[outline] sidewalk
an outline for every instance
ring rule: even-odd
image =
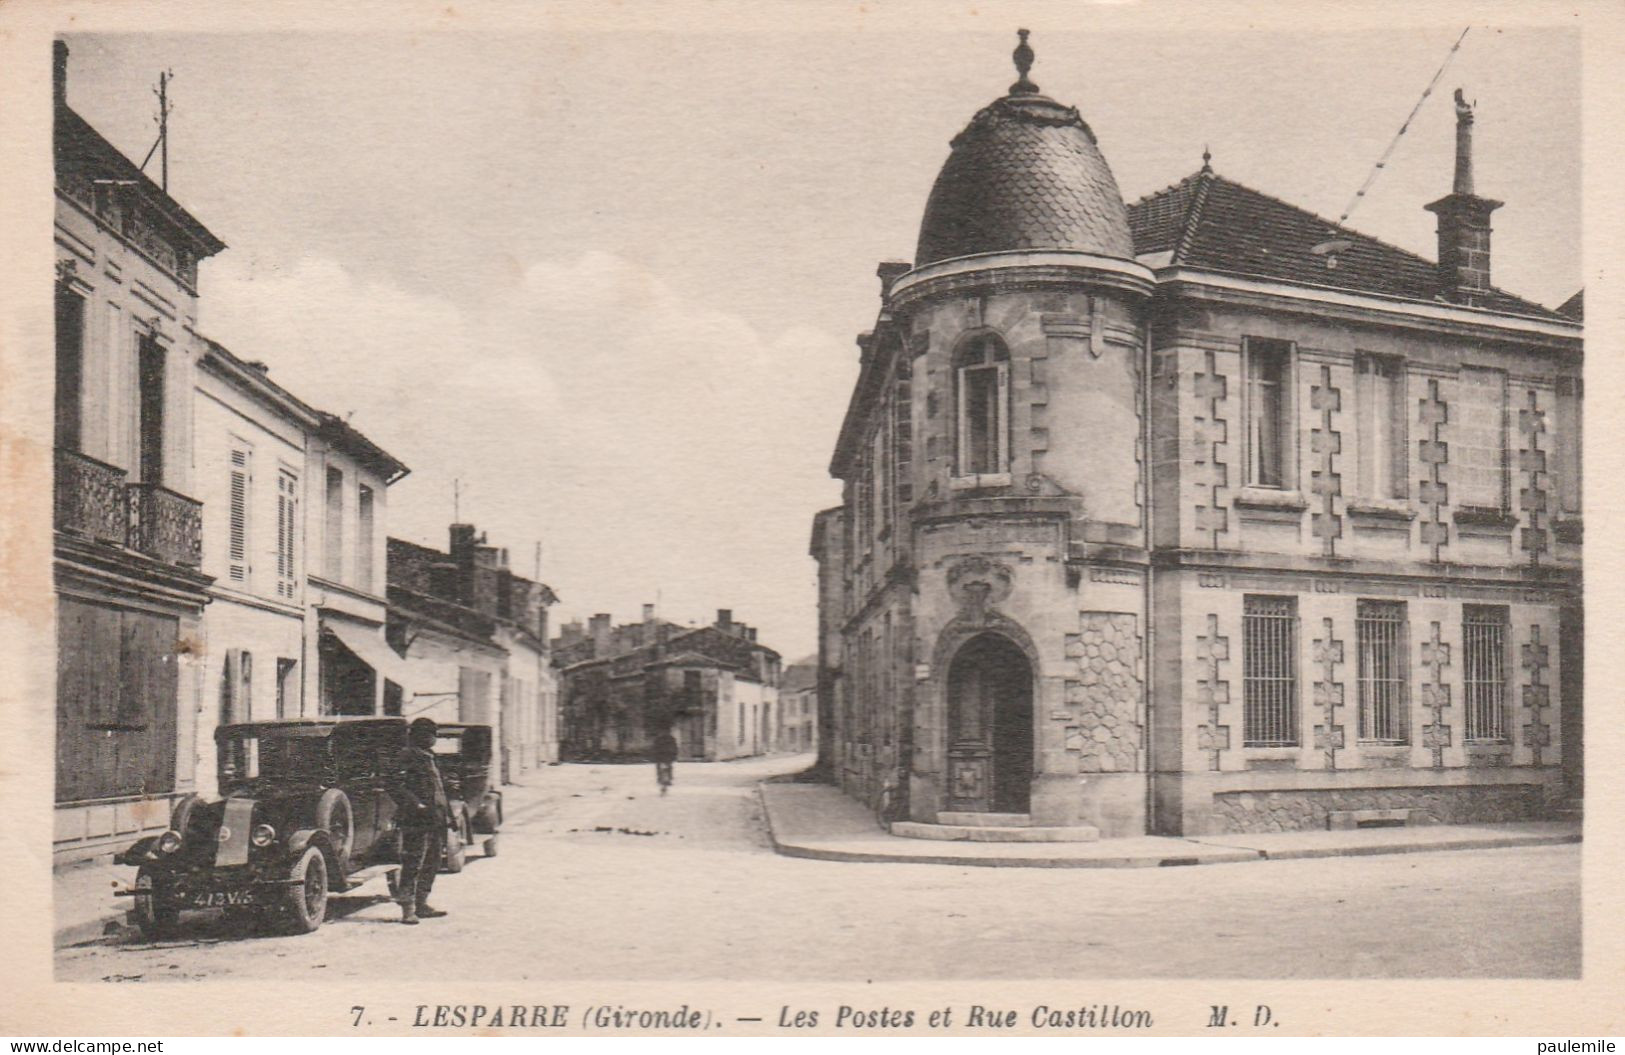
[[[1180,837],[1139,836],[1086,843],[988,843],[950,842],[894,837],[880,827],[869,810],[828,785],[765,782],[758,786],[774,850],[787,856],[834,861],[926,863],[998,867],[1089,868],[1157,867],[1323,857],[1498,848],[1580,842],[1582,828],[1578,822],[1530,822],[1474,825],[1436,825],[1412,827]]]
[[[136,868],[113,864],[110,856],[63,867],[53,873],[53,944],[56,949],[131,936],[136,932],[126,917],[132,900],[114,896],[114,891],[128,888],[135,880]],[[501,786],[504,799],[504,830],[544,809],[550,800],[547,778],[548,766],[525,776],[526,783]]]

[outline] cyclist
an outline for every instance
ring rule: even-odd
[[[669,726],[655,738],[651,753],[656,765],[656,773],[661,795],[666,795],[673,780],[673,770],[678,751],[677,742]]]

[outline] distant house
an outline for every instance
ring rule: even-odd
[[[571,760],[644,756],[659,733],[669,726],[676,737],[681,759],[715,761],[762,754],[775,749],[779,720],[780,657],[777,652],[757,642],[755,628],[733,621],[731,610],[721,609],[713,626],[690,629],[657,618],[647,604],[642,622],[612,628],[608,614],[594,615],[585,628],[579,623],[565,624],[553,648],[563,681],[563,757]]]
[[[815,750],[817,746],[817,696],[818,664],[815,656],[785,668],[781,683],[779,696],[780,722],[776,745],[777,750],[797,753]]]
[[[452,524],[446,552],[392,537],[388,542],[388,636],[394,650],[404,657],[415,690],[403,712],[443,721],[488,724],[496,730],[495,776],[504,781],[515,781],[538,766],[558,761],[558,695],[547,642],[548,608],[558,600],[549,586],[517,575],[509,568],[507,551],[487,544],[471,524]]]

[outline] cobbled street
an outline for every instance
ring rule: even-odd
[[[334,899],[329,922],[313,935],[234,938],[206,913],[187,916],[178,941],[84,945],[57,953],[58,979],[148,982],[184,979],[501,979],[505,980],[1135,978],[1575,977],[1580,970],[1579,845],[1146,869],[1022,869],[813,861],[775,856],[765,834],[755,782],[809,765],[809,755],[735,763],[679,764],[673,794],[660,798],[649,766],[565,765],[543,769],[526,789],[509,789],[509,812],[497,858],[473,858],[462,875],[440,877],[433,900],[451,915],[406,928],[381,890]]]

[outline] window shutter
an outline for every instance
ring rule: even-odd
[[[247,513],[249,474],[249,460],[247,452],[242,449],[233,449],[231,456],[229,499],[229,530],[228,555],[230,579],[237,582],[246,582],[248,572],[247,549]]]

